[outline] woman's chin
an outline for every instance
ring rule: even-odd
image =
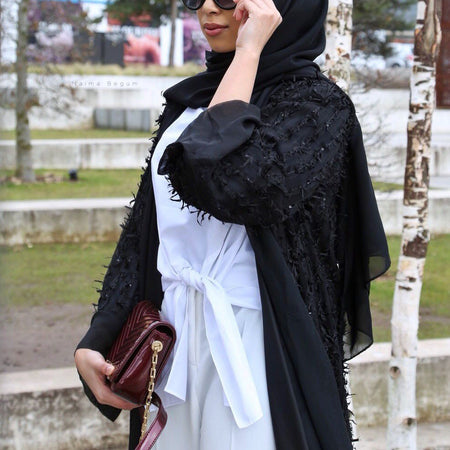
[[[210,37],[207,40],[210,46],[212,51],[219,53],[226,53],[230,52],[235,51],[236,47],[236,43],[234,42],[227,42],[223,40],[219,39],[214,39]]]
[[[236,50],[236,46],[225,46],[211,45],[211,50],[212,50],[217,53],[226,53],[231,52]]]

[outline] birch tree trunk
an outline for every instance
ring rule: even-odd
[[[325,52],[325,67],[328,77],[341,87],[344,91],[348,92],[350,81],[350,61],[352,38],[352,20],[353,0],[329,0],[329,6],[326,27],[326,38],[327,42]]]
[[[169,66],[172,67],[174,66],[174,56],[175,46],[176,32],[176,28],[177,10],[177,0],[171,0],[171,38],[169,56]]]
[[[4,62],[3,61],[2,52],[2,42],[5,37],[4,23],[4,19],[5,9],[3,3],[2,5],[2,0],[0,0],[0,63]]]
[[[415,32],[414,59],[410,83],[410,101],[407,131],[407,152],[404,183],[403,222],[401,251],[398,264],[391,322],[392,338],[392,353],[389,369],[388,385],[389,405],[387,439],[388,449],[404,449],[415,450],[417,430],[415,389],[416,385],[417,341],[420,295],[427,248],[429,240],[428,217],[429,162],[430,156],[431,124],[435,101],[435,67],[441,35],[439,20],[436,13],[436,0],[419,0]]]
[[[28,102],[27,73],[27,57],[26,53],[27,45],[27,15],[29,0],[20,0],[18,12],[17,40],[16,55],[16,73],[17,77],[16,94],[16,176],[27,182],[35,182],[35,176],[32,165],[32,161],[28,111],[29,107]]]

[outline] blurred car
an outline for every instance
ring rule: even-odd
[[[414,59],[413,50],[414,45],[411,43],[406,43],[394,42],[387,45],[392,49],[391,55],[387,57],[383,57],[382,55],[372,54],[367,54],[360,50],[352,50],[351,59],[351,65],[356,69],[363,69],[382,70],[386,68],[407,67],[411,67]],[[314,60],[318,65],[322,67],[325,65],[325,55],[323,53]]]
[[[356,69],[364,69],[381,70],[386,68],[386,62],[384,58],[380,55],[370,54],[366,54],[360,50],[353,50],[351,56],[351,65]]]
[[[386,58],[386,67],[390,68],[401,67],[412,67],[414,57],[413,53],[414,45],[410,43],[393,42],[387,46],[392,49],[392,54]]]

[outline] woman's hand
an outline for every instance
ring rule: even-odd
[[[236,42],[236,51],[233,60],[221,81],[209,105],[211,107],[219,103],[232,100],[250,101],[256,76],[261,52],[269,39],[282,20],[281,16],[272,0],[236,0],[236,7],[233,14],[236,19],[241,21]]]
[[[109,405],[121,409],[130,410],[136,408],[136,404],[129,402],[114,394],[106,382],[106,376],[110,376],[114,369],[114,366],[106,362],[104,358],[99,352],[88,349],[78,349],[75,353],[75,364],[80,374],[91,390],[99,403]]]
[[[272,0],[236,0],[236,7],[233,14],[236,20],[241,22],[236,43],[236,52],[240,51],[251,52],[259,57],[265,45],[282,21],[282,17],[274,4]]]

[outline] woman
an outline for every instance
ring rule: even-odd
[[[177,329],[177,345],[158,392],[169,402],[169,421],[156,449],[352,449],[352,441],[345,383],[345,361],[367,348],[373,341],[368,297],[370,281],[385,272],[391,263],[368,172],[360,128],[351,99],[322,74],[313,60],[325,49],[324,22],[327,10],[326,0],[267,0],[185,0],[185,5],[197,11],[199,22],[213,51],[207,54],[207,70],[174,86],[164,94],[167,101],[146,170],[105,277],[98,306],[87,333],[78,346],[74,357],[87,395],[106,417],[114,420],[121,410],[134,407],[111,393],[103,381],[113,368],[103,359],[135,303],[145,298],[154,302]],[[136,445],[140,428],[138,412],[131,410],[130,449]]]

